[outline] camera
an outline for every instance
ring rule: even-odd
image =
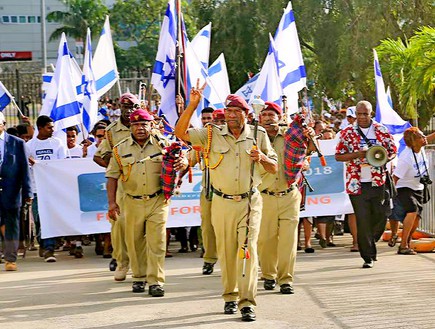
[[[430,176],[425,175],[425,176],[420,177],[420,183],[424,185],[428,185],[432,184],[432,180],[428,177]]]

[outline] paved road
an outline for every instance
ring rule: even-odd
[[[106,260],[94,255],[92,247],[86,247],[84,259],[75,259],[63,252],[58,253],[58,263],[46,264],[31,251],[25,260],[19,260],[19,272],[4,272],[2,263],[0,274],[0,328],[24,329],[53,328],[192,328],[314,328],[318,329],[341,328],[435,328],[435,254],[422,254],[415,256],[398,255],[384,243],[379,244],[379,260],[373,269],[361,269],[362,261],[357,254],[348,252],[349,237],[335,237],[339,247],[317,250],[313,255],[299,252],[294,295],[282,295],[277,292],[264,291],[260,281],[258,295],[257,321],[252,323],[242,323],[239,315],[224,315],[220,289],[220,272],[218,267],[212,276],[201,276],[202,260],[197,253],[177,254],[166,262],[167,273],[166,295],[162,298],[153,298],[145,294],[131,294],[131,277],[120,283],[114,282]],[[176,243],[172,243],[171,248],[177,249]]]

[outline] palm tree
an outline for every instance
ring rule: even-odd
[[[389,39],[381,41],[381,44],[377,48],[380,57],[384,59],[382,64],[387,70],[391,84],[397,95],[399,102],[399,112],[406,117],[411,119],[415,119],[419,118],[419,127],[424,128],[428,121],[435,113],[435,29],[430,27],[422,27],[407,43],[399,39],[395,40]]]
[[[86,36],[86,32],[88,27],[94,32],[94,35],[101,30],[104,23],[105,16],[108,12],[108,8],[102,3],[102,0],[60,0],[66,5],[68,9],[67,11],[54,11],[49,13],[46,18],[47,18],[48,22],[56,22],[62,24],[62,26],[55,30],[50,36],[49,40],[51,41],[59,38],[63,32],[68,36],[76,39],[77,40],[85,40]]]

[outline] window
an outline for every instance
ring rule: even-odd
[[[37,23],[41,23],[41,17],[39,16],[37,16]]]
[[[19,23],[26,23],[27,21],[27,20],[26,16],[19,16]]]
[[[27,16],[27,22],[30,23],[36,23],[36,17],[34,16]]]
[[[18,17],[16,16],[10,16],[11,20],[11,23],[18,23]]]
[[[10,23],[10,19],[9,16],[2,16],[2,22],[5,23]]]

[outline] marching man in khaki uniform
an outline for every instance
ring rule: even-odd
[[[125,218],[125,235],[130,258],[131,267],[135,280],[132,286],[133,292],[145,292],[145,282],[149,283],[149,294],[154,297],[164,296],[164,290],[163,285],[165,281],[164,265],[166,246],[166,223],[168,215],[169,205],[163,194],[160,178],[162,169],[162,157],[149,157],[161,153],[162,149],[155,137],[151,136],[153,117],[146,110],[138,109],[133,112],[130,117],[131,136],[114,147],[113,154],[106,173],[109,208],[109,216],[115,221],[121,212],[116,197],[117,186],[121,185],[124,193],[124,202],[122,211]],[[187,159],[182,156],[175,161],[174,167],[177,171],[187,168]]]
[[[299,133],[300,137],[314,133],[311,128],[303,128],[295,122],[288,127],[278,125],[282,118],[282,110],[280,106],[271,102],[266,102],[266,107],[260,112],[259,123],[265,129],[274,149],[278,155],[278,170],[277,174],[266,173],[259,187],[263,201],[262,218],[258,243],[260,265],[264,279],[264,290],[273,290],[278,282],[281,294],[294,294],[293,286],[294,272],[297,250],[297,235],[301,198],[301,194],[298,188],[298,175],[301,169],[295,170],[293,178],[289,181],[285,174],[284,156],[285,142],[285,134],[292,134]],[[305,136],[305,143],[296,147],[304,151],[300,153],[300,159],[305,158],[307,147],[310,147],[308,140]],[[292,136],[293,141],[297,140],[296,136]]]
[[[130,136],[130,115],[135,109],[139,107],[139,101],[136,96],[130,93],[126,93],[120,96],[121,112],[121,117],[117,120],[111,123],[106,129],[106,138],[101,142],[93,159],[97,164],[106,168],[112,156],[112,149],[117,144]],[[111,240],[113,249],[110,269],[113,270],[112,265],[115,269],[114,278],[117,281],[124,281],[129,268],[129,260],[125,238],[125,221],[122,213],[115,221],[111,221]],[[121,188],[118,188],[117,204],[122,208],[123,206],[123,194]]]
[[[179,138],[190,142],[195,146],[201,146],[209,155],[210,178],[213,192],[211,214],[213,227],[215,231],[218,257],[222,273],[223,295],[225,303],[224,314],[235,314],[237,310],[237,303],[240,309],[243,321],[255,321],[256,317],[254,309],[256,302],[258,272],[257,241],[260,226],[262,202],[257,187],[261,183],[260,167],[268,172],[275,173],[277,169],[277,157],[271,146],[264,129],[259,128],[256,146],[254,139],[254,129],[245,122],[250,108],[242,97],[234,95],[227,96],[225,114],[226,124],[222,128],[216,127],[197,129],[188,129],[190,119],[201,98],[201,90],[193,88],[191,92],[190,103],[181,116],[175,129],[175,133]],[[240,257],[240,253],[243,249],[247,233],[249,257]],[[255,164],[252,185],[249,174],[253,160]],[[250,188],[252,192],[250,216],[248,220],[248,207]]]

